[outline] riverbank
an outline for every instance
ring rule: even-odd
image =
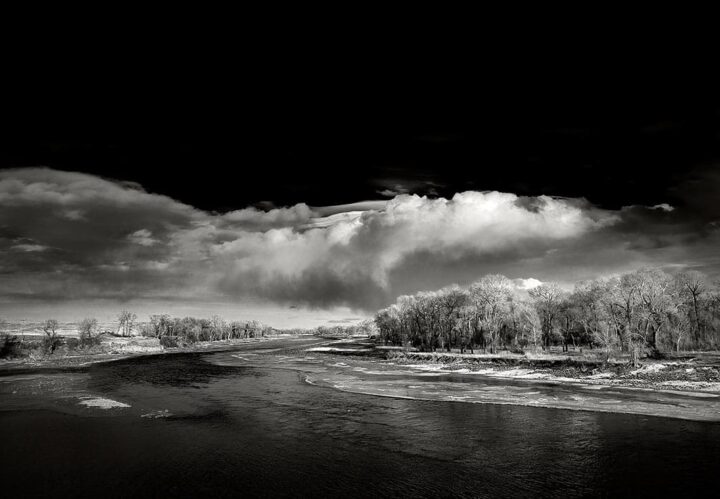
[[[505,352],[499,354],[431,352],[418,352],[396,347],[379,346],[370,341],[346,340],[310,350],[328,355],[346,356],[359,356],[391,368],[396,365],[422,372],[451,373],[481,375],[499,379],[534,380],[561,384],[565,383],[690,392],[710,392],[720,394],[720,352],[685,353],[681,355],[670,355],[663,360],[644,359],[639,367],[634,367],[625,359],[599,360],[591,354],[569,355],[537,353],[518,354]]]
[[[219,352],[232,350],[241,346],[292,338],[314,338],[308,335],[279,334],[263,337],[198,342],[183,346],[171,347],[163,347],[156,338],[130,337],[126,338],[118,337],[112,337],[104,338],[100,345],[86,351],[71,351],[65,350],[48,355],[32,355],[25,357],[6,359],[0,359],[0,372],[15,371],[30,369],[66,369],[79,368],[98,363],[109,362],[144,356],[205,352]]]
[[[605,363],[594,358],[596,351],[566,355],[542,353],[465,354],[441,352],[417,352],[400,348],[373,345],[372,341],[346,341],[306,349],[319,358],[327,368],[305,375],[305,381],[310,384],[352,393],[400,399],[476,404],[515,405],[584,411],[634,414],[700,421],[720,422],[720,382],[718,378],[718,354],[703,353],[657,360],[645,359],[640,367],[633,368],[629,362],[619,359]]]

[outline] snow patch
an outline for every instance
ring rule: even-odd
[[[648,373],[656,373],[666,368],[667,366],[666,364],[658,363],[650,364],[641,366],[640,368],[630,372],[629,375],[634,375]]]
[[[92,407],[106,410],[116,408],[127,408],[132,407],[128,404],[110,399],[98,397],[99,398],[86,398],[78,403],[87,407]]]

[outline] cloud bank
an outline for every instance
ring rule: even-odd
[[[498,192],[462,192],[449,199],[400,194],[391,199],[331,207],[311,207],[305,204],[266,210],[247,208],[225,213],[209,213],[159,194],[149,193],[136,184],[44,168],[0,170],[0,299],[7,303],[21,299],[66,300],[90,297],[118,300],[163,299],[179,303],[209,301],[231,304],[249,300],[315,308],[347,307],[359,310],[372,310],[393,301],[397,295],[459,282],[468,283],[489,272],[499,272],[532,285],[536,279],[570,281],[623,271],[643,265],[691,266],[717,275],[720,229],[714,213],[663,205],[650,207],[632,206],[617,210],[600,209],[585,200],[544,196],[524,197]]]

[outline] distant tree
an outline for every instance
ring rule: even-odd
[[[214,315],[210,320],[210,337],[211,341],[214,341],[226,339],[227,332],[229,329],[227,324],[219,315]]]
[[[0,358],[14,357],[19,355],[21,350],[21,344],[16,335],[12,335],[5,332],[1,332],[0,335]]]
[[[98,339],[97,335],[98,329],[98,321],[94,318],[85,318],[80,323],[78,328],[79,338],[79,343],[81,347],[86,347],[94,345],[98,343]]]
[[[4,319],[0,318],[0,358],[5,358],[17,356],[21,349],[21,343],[16,335],[12,335],[6,330],[7,324]]]
[[[230,338],[234,338],[233,339],[242,337],[243,333],[243,324],[239,321],[232,321],[229,326],[230,333]]]
[[[150,315],[150,328],[151,334],[155,337],[159,339],[165,336],[173,336],[173,322],[170,316],[166,314],[160,315]]]
[[[395,304],[379,311],[376,315],[374,320],[380,338],[384,345],[391,344],[402,344],[403,340],[401,324],[400,309],[398,305]]]
[[[62,338],[58,335],[57,330],[59,325],[57,320],[53,319],[49,319],[44,322],[42,328],[45,334],[45,337],[43,341],[43,346],[46,353],[51,355],[62,343]]]
[[[137,318],[136,314],[130,312],[126,310],[122,310],[118,315],[119,331],[122,336],[126,337],[131,335],[134,328]]]

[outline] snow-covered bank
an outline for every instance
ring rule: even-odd
[[[706,421],[720,421],[720,363],[716,356],[673,358],[660,361],[647,359],[637,369],[622,361],[606,363],[600,361],[540,354],[533,357],[514,354],[503,355],[407,352],[396,349],[373,348],[366,343],[347,344],[329,344],[312,350],[326,358],[324,371],[305,374],[306,383],[361,394],[410,399],[457,402],[522,405],[564,409],[627,413]],[[360,355],[347,357],[346,349]]]
[[[307,374],[304,379],[309,384],[358,394],[417,400],[482,404],[514,405],[560,409],[623,413],[701,421],[720,421],[720,397],[706,393],[650,390],[602,385],[589,385],[567,382],[563,384],[539,383],[537,378],[505,378],[508,383],[498,377],[479,376],[473,380],[467,377],[455,378],[451,372],[445,376],[420,377],[396,376],[379,376],[366,373],[357,374],[329,373]],[[392,374],[389,370],[383,374]]]
[[[720,395],[720,357],[716,354],[706,354],[684,358],[670,358],[662,361],[645,359],[640,367],[634,368],[627,362],[619,361],[606,362],[582,356],[571,357],[554,354],[514,354],[507,352],[496,354],[465,354],[442,352],[422,352],[391,350],[381,347],[373,349],[367,360],[382,357],[376,361],[382,365],[398,365],[422,373],[450,373],[479,375],[497,378],[532,380],[560,383],[580,383],[593,385],[616,386],[664,390],[716,392]],[[324,349],[324,353],[334,353],[329,349]],[[369,349],[364,343],[361,348]]]

